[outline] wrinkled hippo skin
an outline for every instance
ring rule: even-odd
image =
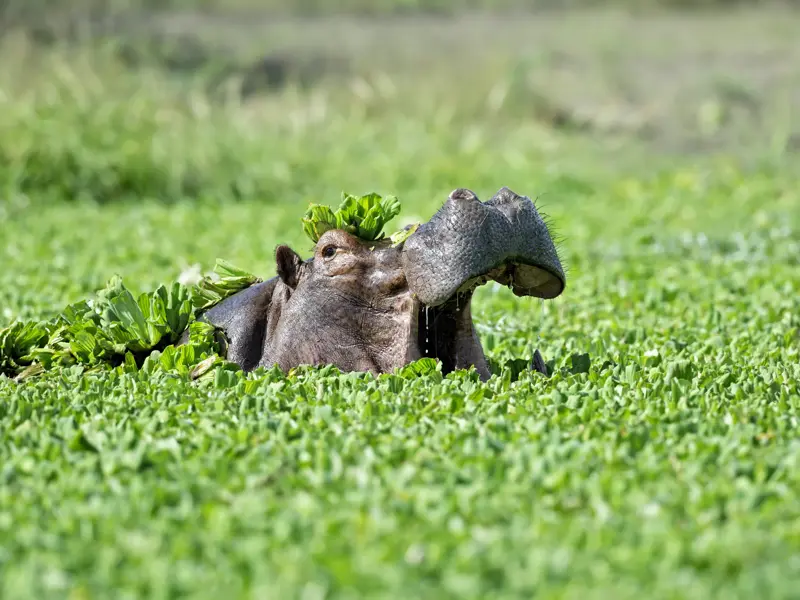
[[[426,355],[441,360],[443,373],[474,367],[484,381],[491,376],[471,315],[471,300],[475,288],[491,280],[510,287],[515,295],[552,299],[563,293],[566,279],[550,233],[531,200],[504,188],[484,204],[470,189],[456,189],[439,211],[402,243],[395,246],[388,240],[365,242],[341,230],[329,230],[317,241],[313,257],[303,261],[289,246],[281,245],[276,249],[277,276],[227,298],[201,315],[200,319],[212,324],[225,335],[226,357],[246,370],[276,365],[285,371],[299,365],[334,365],[343,371],[388,372]],[[537,350],[531,367],[547,375],[545,364]]]

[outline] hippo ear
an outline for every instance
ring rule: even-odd
[[[284,245],[279,245],[276,251],[277,273],[280,278],[289,288],[294,289],[299,281],[300,271],[302,260],[298,254],[288,246]]]

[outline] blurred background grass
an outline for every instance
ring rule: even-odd
[[[800,92],[800,19],[793,3],[708,1],[524,2],[517,0],[340,2],[273,0],[76,1],[12,0],[0,4],[0,245],[5,266],[2,320],[54,310],[101,286],[113,271],[143,289],[174,278],[191,265],[209,269],[218,255],[269,276],[273,245],[283,241],[309,251],[297,221],[309,201],[337,203],[341,191],[391,193],[403,200],[403,221],[427,219],[454,187],[469,186],[485,198],[503,185],[536,198],[566,238],[565,261],[579,268],[594,244],[608,248],[649,228],[727,232],[751,225],[756,211],[778,223],[792,203],[800,129],[796,115]]]
[[[800,98],[798,18],[789,5],[770,2],[522,2],[518,0],[339,2],[272,0],[138,2],[86,0],[67,4],[53,0],[12,0],[2,4],[0,102],[2,182],[8,190],[36,198],[115,200],[131,196],[167,199],[210,197],[307,197],[319,191],[312,178],[336,187],[377,185],[411,192],[452,181],[456,165],[476,161],[475,185],[495,185],[497,164],[485,154],[496,154],[506,166],[531,164],[552,154],[578,156],[555,147],[570,143],[602,161],[600,170],[630,161],[726,155],[749,161],[782,160],[800,145],[795,109]],[[353,159],[330,160],[338,148]],[[504,139],[522,133],[525,139],[516,145]],[[366,174],[359,152],[370,154]]]

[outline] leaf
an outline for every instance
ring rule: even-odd
[[[222,277],[235,278],[242,278],[252,280],[257,280],[258,278],[245,270],[238,267],[223,259],[217,259],[214,271]]]
[[[122,364],[125,371],[135,370],[136,357],[152,350],[163,343],[174,343],[191,323],[195,312],[190,289],[177,282],[167,286],[161,285],[153,293],[142,293],[135,299],[118,276],[114,276],[91,299],[67,306],[55,319],[47,322],[17,323],[0,331],[0,373],[30,377],[49,369],[77,364],[96,366],[106,363]],[[197,346],[176,351],[173,367],[178,370],[185,369],[217,348],[213,327],[204,324],[196,327],[187,344]],[[233,275],[224,280],[226,290],[213,296],[214,301],[259,279],[223,261],[218,261],[218,269]]]
[[[327,231],[334,229],[341,229],[367,241],[374,241],[384,238],[383,228],[392,219],[399,214],[401,207],[399,200],[394,196],[387,196],[383,198],[374,192],[358,197],[342,191],[341,203],[335,212],[327,206],[316,204],[311,204],[302,219],[303,229],[306,234],[314,243],[318,242],[320,237]]]
[[[18,381],[23,381],[31,377],[41,374],[45,369],[44,365],[38,364],[31,364],[20,372],[15,379]]]
[[[395,370],[396,375],[405,378],[415,378],[426,375],[441,374],[441,363],[434,359],[429,357],[424,357],[409,363]]]
[[[419,223],[410,225],[401,230],[396,232],[390,236],[393,248],[403,243],[415,232],[416,232],[420,225]]]
[[[302,219],[304,233],[316,243],[323,234],[328,230],[340,228],[342,224],[338,217],[328,206],[316,204],[311,204]]]
[[[149,298],[145,295],[140,296],[140,301],[136,301],[131,293],[127,289],[124,292],[113,298],[110,302],[109,309],[106,313],[107,318],[116,320],[129,332],[135,336],[132,340],[147,344],[151,342],[148,325],[147,317],[142,309],[143,305],[149,314]]]
[[[392,195],[389,195],[380,200],[380,203],[384,217],[384,224],[388,223],[392,219],[400,214],[401,210],[401,203],[398,198]]]
[[[259,277],[244,270],[236,267],[225,261],[218,259],[215,266],[214,273],[216,278],[209,276],[204,277],[192,288],[189,300],[195,312],[205,310],[217,304],[228,297],[263,280]],[[181,330],[185,329],[185,325]]]
[[[124,368],[125,372],[133,373],[137,371],[138,369],[134,356],[129,352],[125,352]]]
[[[76,332],[73,338],[70,342],[70,349],[72,354],[81,362],[93,364],[100,358],[101,352],[99,351],[96,336],[86,329],[81,329]]]
[[[99,453],[99,449],[97,445],[87,437],[83,430],[79,430],[70,441],[68,445],[69,449],[73,451],[77,451],[95,453]]]
[[[169,371],[175,368],[176,351],[174,346],[168,346],[162,351],[160,356],[159,361],[164,369]]]
[[[219,359],[219,356],[213,355],[197,364],[190,374],[191,379],[196,379],[201,377],[210,371]]]

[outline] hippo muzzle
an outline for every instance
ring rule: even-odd
[[[487,202],[481,202],[473,191],[461,188],[454,190],[440,210],[426,223],[419,226],[403,245],[401,259],[409,290],[417,300],[417,341],[420,355],[434,357],[442,362],[444,372],[474,366],[484,379],[490,375],[479,339],[474,329],[471,314],[471,301],[474,289],[492,280],[509,287],[515,295],[551,299],[560,295],[565,287],[565,275],[549,230],[530,199],[519,195],[504,186]]]
[[[409,287],[425,306],[434,307],[441,305],[460,293],[469,291],[490,280],[509,286],[515,295],[551,299],[560,295],[565,287],[565,276],[553,241],[546,225],[530,199],[519,195],[505,187],[486,202],[481,202],[471,190],[461,188],[453,191],[444,205],[428,222],[420,226],[404,244],[402,261]]]

